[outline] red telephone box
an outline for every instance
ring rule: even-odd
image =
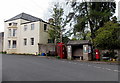
[[[100,53],[98,49],[95,49],[95,56],[98,61],[100,58]]]
[[[58,43],[56,48],[57,50],[57,55],[60,56],[61,59],[66,58],[66,49],[64,43]]]

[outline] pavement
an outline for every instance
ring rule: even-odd
[[[39,57],[32,56],[16,55],[2,55],[2,80],[5,81],[118,81],[118,74],[120,71],[118,69],[118,65],[102,64],[98,64],[74,61],[62,60],[54,59]]]
[[[116,65],[120,65],[120,63],[117,62],[119,61],[105,61],[107,62],[103,61],[92,61],[80,60],[69,60],[70,61],[74,61],[81,62],[88,63],[101,64],[105,64]],[[57,59],[55,57],[47,56],[48,57],[46,58],[53,59]],[[44,57],[45,59],[46,56],[36,56],[39,57]],[[63,60],[67,60],[68,59],[61,59]]]

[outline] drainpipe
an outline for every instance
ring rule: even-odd
[[[39,31],[38,29],[39,33],[38,38],[39,39],[38,44],[38,52],[40,55],[40,34],[42,25],[41,22],[43,21],[39,21]]]

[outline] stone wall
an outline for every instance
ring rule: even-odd
[[[71,46],[67,46],[67,58],[68,60],[72,60],[72,47]]]
[[[55,51],[55,45],[53,44],[42,44],[40,45],[39,46],[39,52],[42,53],[48,53],[50,51]]]

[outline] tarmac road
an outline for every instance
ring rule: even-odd
[[[101,64],[88,63],[82,62],[78,62],[62,60],[54,59],[49,59],[41,57],[32,56],[16,55],[2,55],[2,80],[5,81],[118,81],[118,71],[118,66],[117,65]]]

